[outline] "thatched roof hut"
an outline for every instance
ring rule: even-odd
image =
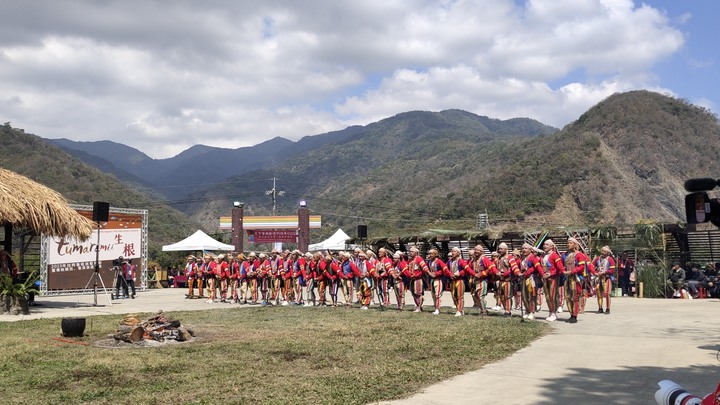
[[[36,233],[54,236],[72,236],[82,240],[87,239],[91,234],[96,225],[89,219],[84,217],[69,206],[63,196],[51,189],[14,172],[0,168],[0,224],[33,229]]]

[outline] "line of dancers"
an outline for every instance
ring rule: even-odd
[[[208,303],[221,302],[267,305],[337,306],[356,307],[366,311],[373,303],[382,309],[393,308],[405,310],[406,294],[411,296],[415,312],[424,312],[425,291],[429,290],[432,301],[432,314],[439,316],[443,295],[449,292],[456,317],[466,315],[465,295],[468,291],[479,314],[488,315],[490,310],[502,311],[502,317],[511,317],[513,309],[520,310],[524,318],[532,320],[540,309],[544,296],[549,314],[544,320],[554,322],[565,304],[570,316],[568,322],[575,323],[579,314],[584,312],[587,297],[597,296],[598,313],[610,314],[610,299],[616,263],[608,246],[602,247],[600,254],[592,260],[584,253],[578,240],[569,237],[567,251],[561,254],[552,240],[545,240],[541,249],[525,243],[520,250],[510,252],[506,243],[499,244],[496,252],[487,252],[482,244],[469,249],[467,259],[462,256],[461,248],[452,248],[444,261],[437,249],[430,249],[423,258],[418,247],[411,247],[407,253],[385,249],[332,253],[273,250],[269,255],[264,253],[204,255],[200,262],[195,256],[188,256],[185,271],[188,281],[187,299],[206,299]],[[487,295],[493,290],[497,305],[488,308]]]

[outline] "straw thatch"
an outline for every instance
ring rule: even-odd
[[[0,224],[9,223],[17,227],[24,227],[32,229],[37,233],[53,236],[72,236],[82,240],[87,239],[92,232],[95,226],[91,220],[82,216],[68,205],[64,197],[55,191],[14,172],[0,168]]]

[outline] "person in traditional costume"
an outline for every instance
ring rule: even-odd
[[[340,264],[329,252],[324,258],[320,265],[320,271],[322,272],[327,284],[329,293],[333,307],[337,307],[338,303],[338,291],[340,287],[340,279],[339,275],[340,269]]]
[[[406,272],[407,267],[407,263],[404,259],[402,253],[398,251],[393,254],[393,260],[392,267],[390,271],[391,280],[396,299],[397,309],[401,311],[404,309],[405,293],[405,283],[403,279],[403,273]]]
[[[187,279],[188,291],[186,295],[186,299],[191,299],[195,298],[194,292],[195,284],[198,283],[198,293],[202,293],[201,278],[195,278],[199,275],[198,272],[198,267],[196,261],[196,257],[190,254],[187,258],[187,263],[185,267],[184,273]]]
[[[469,264],[462,258],[460,247],[453,247],[450,252],[447,264],[448,271],[448,275],[450,282],[450,291],[456,310],[455,316],[462,316],[464,307],[465,279],[466,274],[465,271]]]
[[[341,255],[340,271],[338,274],[341,280],[344,297],[345,305],[347,307],[351,306],[353,302],[354,282],[356,275],[359,271],[353,259],[352,255],[348,252],[342,252]]]
[[[404,273],[409,280],[409,289],[413,297],[415,304],[415,308],[414,312],[418,313],[422,311],[422,306],[424,298],[423,281],[422,279],[423,275],[428,273],[429,269],[426,262],[419,254],[419,249],[414,246],[409,249],[410,258],[409,256],[408,265]]]
[[[429,284],[435,309],[433,313],[435,315],[440,314],[441,298],[444,287],[443,280],[450,275],[447,265],[439,258],[439,253],[437,249],[431,249],[428,251],[427,264],[427,269],[425,272],[429,278]]]
[[[601,313],[610,314],[610,293],[612,289],[612,280],[614,276],[616,265],[614,258],[612,256],[612,252],[609,246],[603,246],[601,249],[601,254],[592,261],[597,275],[596,293],[597,297],[598,307],[597,313]],[[606,306],[603,310],[603,301],[605,301]]]
[[[590,262],[589,258],[582,252],[579,242],[576,238],[572,237],[568,239],[568,250],[565,257],[564,262],[565,269],[564,274],[566,278],[565,285],[565,292],[568,309],[571,315],[567,322],[570,323],[576,323],[580,308],[580,300],[583,293],[583,289],[582,284],[585,277],[590,277],[587,271],[587,267]]]
[[[523,318],[533,320],[535,319],[537,289],[536,291],[537,279],[543,280],[544,272],[540,258],[536,255],[535,248],[526,242],[522,247],[522,260],[520,261],[521,279],[521,293],[524,312]]]
[[[307,301],[304,306],[316,306],[316,296],[315,292],[316,282],[316,264],[315,258],[313,254],[309,252],[305,253],[305,258],[306,264],[303,271],[303,281],[305,285]]]
[[[552,322],[557,320],[557,312],[559,305],[559,293],[558,289],[564,275],[565,269],[562,259],[558,252],[555,244],[551,239],[547,239],[543,244],[543,249],[545,253],[541,261],[544,273],[545,282],[544,287],[549,314],[545,321]]]
[[[259,253],[258,258],[260,263],[259,268],[257,273],[258,283],[258,287],[260,291],[261,295],[261,305],[265,306],[268,305],[268,295],[270,280],[270,271],[271,267],[269,259],[265,253]]]
[[[495,264],[492,259],[484,255],[485,251],[483,245],[476,245],[474,249],[474,256],[472,259],[472,265],[466,267],[466,273],[474,279],[475,287],[474,293],[480,308],[481,315],[488,315],[486,299],[488,291],[488,285],[492,282],[493,278],[497,273],[497,269]]]
[[[214,257],[210,254],[205,254],[203,258],[204,261],[202,269],[203,274],[203,278],[205,282],[208,298],[209,296],[207,303],[213,303],[215,294],[215,275],[217,267],[217,263]]]
[[[501,306],[504,311],[504,317],[511,317],[513,290],[514,279],[521,273],[516,260],[514,256],[508,252],[508,246],[503,242],[498,245],[498,256],[495,262],[498,272],[498,286],[497,293]]]

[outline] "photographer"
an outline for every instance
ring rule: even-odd
[[[123,289],[123,298],[127,298],[128,292],[128,288],[127,283],[125,278],[124,269],[125,262],[123,256],[120,256],[119,258],[113,261],[113,266],[112,270],[115,276],[115,290],[114,299],[119,299],[119,291],[122,286]]]

